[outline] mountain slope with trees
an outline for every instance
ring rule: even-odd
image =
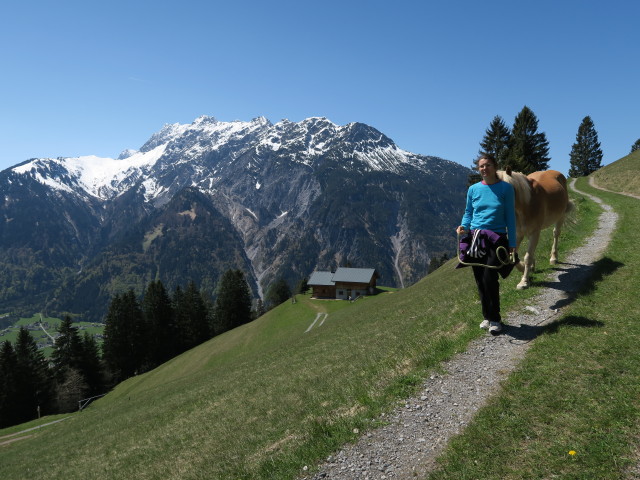
[[[169,291],[192,280],[213,297],[222,274],[231,268],[243,271],[254,298],[262,297],[273,281],[283,278],[291,288],[316,269],[330,269],[348,263],[376,268],[384,285],[411,284],[427,273],[432,257],[439,258],[453,249],[450,232],[457,222],[464,200],[468,169],[453,162],[403,151],[377,129],[357,122],[340,127],[323,118],[273,124],[261,117],[248,122],[219,122],[211,117],[202,117],[188,125],[168,125],[154,135],[138,152],[128,151],[117,160],[92,157],[29,160],[0,173],[0,213],[6,221],[0,223],[0,266],[6,274],[0,280],[0,310],[31,314],[35,308],[52,315],[77,314],[88,320],[102,320],[110,298],[132,288],[139,293],[152,280],[161,280]]]

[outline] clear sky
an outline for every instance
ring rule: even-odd
[[[569,154],[582,118],[591,116],[604,151],[603,166],[625,156],[640,135],[640,2],[629,0],[448,1],[414,0],[321,0],[167,1],[111,0],[107,2],[21,0],[0,5],[0,170],[30,158],[91,155],[115,158],[125,148],[138,148],[166,123],[188,123],[205,114],[222,121],[243,120],[263,116],[275,123],[285,118],[294,121],[320,115],[340,125],[356,121],[369,124],[393,139],[400,148],[419,154],[439,156],[469,166],[492,119],[499,114],[510,128],[516,115],[525,105],[533,110],[550,144],[551,168],[568,172]]]

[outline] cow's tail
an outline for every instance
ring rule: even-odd
[[[570,214],[574,212],[576,207],[575,206],[574,202],[572,200],[568,200],[565,212],[566,215]]]
[[[576,206],[574,202],[570,200],[568,200],[565,210],[564,219],[564,225],[575,225],[577,222],[577,210]]]

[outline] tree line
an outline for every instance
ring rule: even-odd
[[[81,335],[68,315],[61,322],[50,361],[46,359],[27,329],[21,326],[15,344],[5,340],[0,346],[0,428],[25,422],[41,415],[69,412],[77,409],[79,400],[105,393],[118,383],[132,376],[149,370],[219,334],[249,322],[265,311],[260,301],[253,310],[251,293],[242,270],[229,270],[223,274],[217,287],[215,302],[203,295],[194,282],[190,282],[183,288],[179,286],[170,295],[160,280],[150,282],[139,299],[133,290],[112,296],[105,318],[104,342],[101,351],[95,339],[87,333]],[[280,299],[273,292],[267,306],[275,306]],[[270,290],[282,293],[283,284],[276,282]]]
[[[497,159],[499,169],[505,169],[508,165],[514,170],[525,174],[548,169],[549,157],[549,144],[544,132],[538,132],[538,119],[532,110],[525,105],[522,110],[516,115],[512,129],[508,127],[500,116],[496,115],[490,123],[480,144],[480,154],[487,153],[491,154]],[[585,116],[579,126],[570,154],[570,169],[568,173],[570,177],[586,176],[600,168],[603,154],[594,123],[590,116]],[[638,146],[640,140],[632,146],[632,153]],[[474,162],[474,167],[477,167],[477,158]]]
[[[178,286],[171,296],[160,280],[150,282],[139,301],[133,290],[113,296],[105,320],[103,351],[103,360],[113,382],[117,383],[130,377],[150,370],[172,358],[220,334],[249,322],[260,313],[252,309],[252,296],[243,272],[239,270],[228,270],[222,276],[216,290],[216,297],[214,303],[200,291],[194,282],[189,282],[185,288]]]
[[[4,341],[0,346],[0,428],[22,423],[42,415],[67,412],[77,409],[78,400],[102,393],[105,385],[104,371],[97,343],[93,337],[86,332],[81,336],[68,315],[61,323],[51,359],[47,360],[26,327],[21,327],[14,346],[10,341]]]

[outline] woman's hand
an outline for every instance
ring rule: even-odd
[[[458,235],[462,235],[467,232],[466,231],[463,226],[458,226],[456,230],[456,232]]]

